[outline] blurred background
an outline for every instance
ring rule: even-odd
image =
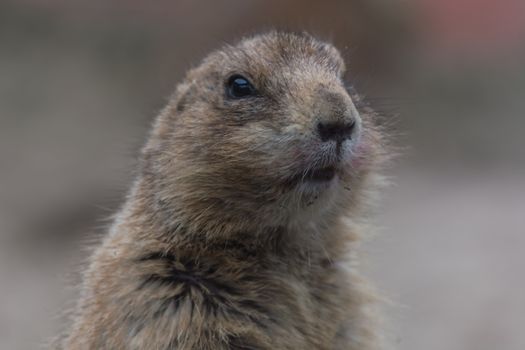
[[[378,219],[379,233],[365,244],[365,269],[391,303],[387,310],[389,339],[397,348],[406,350],[525,349],[525,115],[525,3],[521,0],[344,0],[334,1],[276,0],[224,1],[52,0],[1,0],[0,5],[0,349],[35,349],[58,330],[61,322],[57,311],[70,305],[75,292],[68,288],[89,246],[107,227],[111,214],[117,210],[134,175],[135,160],[152,121],[184,73],[211,50],[246,35],[273,28],[306,30],[339,46],[349,65],[348,79],[379,110],[395,121],[392,134],[403,155],[390,171],[395,185],[385,192]]]

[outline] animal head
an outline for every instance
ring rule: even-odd
[[[368,169],[374,158],[374,147],[378,142],[370,118],[359,113],[344,83],[345,64],[340,54],[332,45],[319,41],[308,35],[273,32],[240,41],[237,45],[227,46],[211,54],[197,67],[190,71],[155,124],[153,135],[145,151],[144,168],[158,209],[174,220],[181,220],[185,225],[198,230],[225,232],[233,228],[240,230],[258,230],[269,225],[281,226],[304,221],[331,218],[356,200]]]

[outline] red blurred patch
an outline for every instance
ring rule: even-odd
[[[480,51],[494,52],[500,49],[516,48],[524,45],[525,31],[525,2],[520,0],[417,0],[417,6],[420,12],[420,25],[424,38],[431,49],[441,49],[449,52],[458,50],[466,53],[474,51]]]

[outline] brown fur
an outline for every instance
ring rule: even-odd
[[[77,315],[63,347],[70,349],[334,349],[370,350],[378,347],[377,328],[370,310],[375,297],[352,263],[364,207],[376,183],[378,166],[383,158],[382,142],[370,111],[358,111],[343,84],[344,62],[336,49],[307,35],[271,32],[216,51],[189,73],[157,120],[143,154],[141,173],[106,239],[93,256],[86,276]],[[356,120],[355,138],[344,142],[343,156],[338,161],[337,178],[329,182],[312,183],[302,178],[307,169],[332,164],[334,150],[320,141],[315,127],[320,120]],[[224,83],[233,72],[249,77],[258,92],[257,96],[236,100],[228,99]]]

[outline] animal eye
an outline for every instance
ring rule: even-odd
[[[255,89],[248,79],[240,75],[237,74],[230,77],[227,82],[227,92],[229,97],[234,98],[242,98],[255,95],[256,92]]]

